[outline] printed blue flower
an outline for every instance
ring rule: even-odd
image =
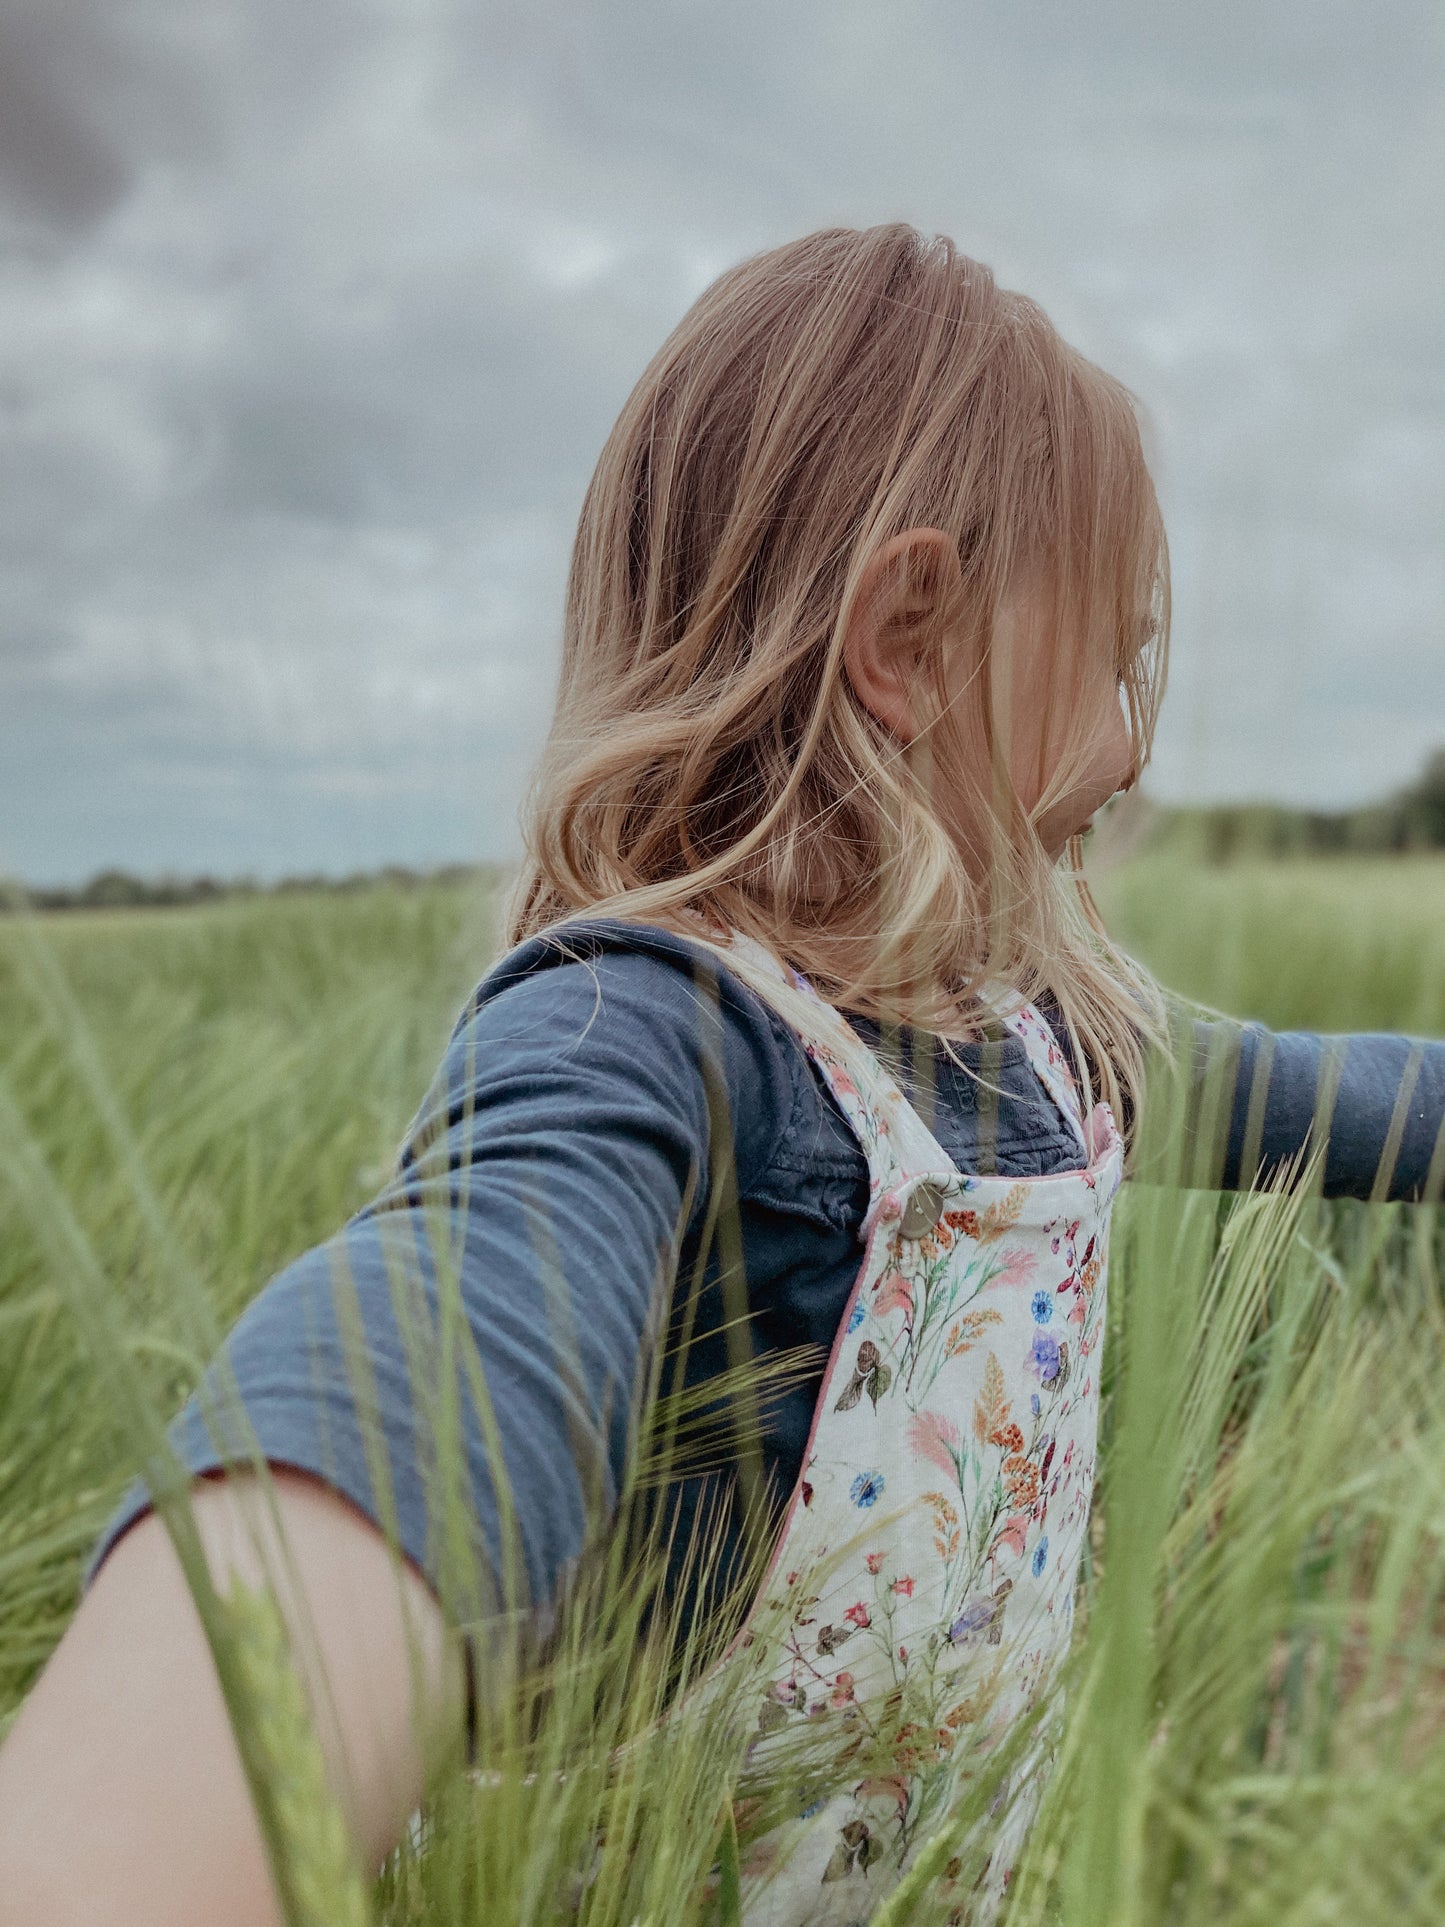
[[[1035,1577],[1040,1576],[1043,1572],[1047,1557],[1049,1541],[1046,1534],[1040,1539],[1032,1559],[1032,1572]]]
[[[866,1315],[866,1309],[861,1301],[854,1306],[846,1328],[848,1333],[853,1333],[862,1323]]]
[[[1041,1401],[1038,1393],[1035,1393],[1030,1396],[1030,1408],[1033,1415],[1038,1416],[1041,1410]]]
[[[1059,1373],[1061,1361],[1059,1343],[1051,1334],[1039,1330],[1034,1336],[1027,1362],[1028,1368],[1043,1382],[1051,1382]]]
[[[1031,1301],[1031,1311],[1036,1324],[1046,1324],[1052,1319],[1053,1305],[1053,1298],[1048,1292],[1041,1290],[1035,1293]]]
[[[884,1488],[884,1475],[879,1471],[872,1471],[858,1475],[851,1484],[850,1495],[854,1503],[860,1507],[870,1507],[876,1503]]]

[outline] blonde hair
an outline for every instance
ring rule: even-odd
[[[1041,310],[947,240],[898,224],[822,231],[756,256],[720,276],[687,313],[640,378],[604,447],[583,505],[568,578],[560,695],[526,814],[528,859],[512,904],[512,942],[584,913],[674,925],[689,911],[756,937],[844,1008],[957,1036],[978,1020],[977,993],[990,980],[1057,1002],[1090,1085],[1124,1117],[1138,1109],[1145,1039],[1157,1033],[1161,1005],[1150,980],[1108,939],[1081,879],[1077,839],[1066,865],[1051,860],[1033,827],[1088,747],[1069,726],[1093,678],[1119,680],[1137,772],[1147,758],[1163,682],[1169,615],[1168,546],[1129,391],[1064,342]],[[973,650],[969,687],[989,766],[952,772],[972,788],[995,845],[986,878],[973,874],[932,804],[927,754],[901,749],[858,699],[843,666],[843,638],[866,562],[892,535],[926,525],[956,540],[963,592],[925,640],[937,690],[949,650]],[[1076,643],[1056,650],[1044,700],[1062,719],[1063,752],[1045,794],[1026,812],[1009,777],[998,656],[1002,604],[1024,581],[1046,581]]]

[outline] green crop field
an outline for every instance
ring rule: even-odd
[[[1094,1544],[1068,1692],[1059,1766],[1006,1909],[1010,1924],[1434,1922],[1445,1916],[1445,1314],[1436,1207],[1327,1205],[1303,1192],[1227,1201],[1162,1182],[1125,1190],[1112,1277],[1107,1426]],[[207,908],[0,918],[0,1733],[65,1625],[86,1553],[139,1456],[136,1399],[165,1417],[181,1402],[228,1324],[280,1263],[338,1226],[380,1183],[464,997],[493,954],[495,904],[475,885],[220,901]],[[734,1918],[735,1823],[746,1865],[749,1800],[736,1796],[751,1722],[738,1713],[704,1733],[657,1727],[668,1668],[613,1571],[568,1632],[528,1720],[497,1719],[473,1776],[453,1775],[363,1905],[391,1923],[722,1923]],[[1125,943],[1189,998],[1279,1026],[1445,1034],[1445,859],[1321,860],[1211,868],[1159,853],[1103,876],[1096,895]],[[919,1878],[875,1919],[963,1922],[976,1837],[963,1825],[924,1851]],[[292,1864],[322,1853],[305,1820],[278,1808],[272,1849]],[[361,1918],[362,1901],[339,1890],[313,1918]],[[980,1755],[977,1813],[997,1789],[996,1767]]]
[[[1445,856],[1253,861],[1212,868],[1165,853],[1140,858],[1103,877],[1096,892],[1111,930],[1173,990],[1235,1015],[1258,1019],[1277,1029],[1340,1031],[1386,1029],[1445,1036]]]

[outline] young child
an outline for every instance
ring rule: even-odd
[[[1077,874],[1077,836],[1145,763],[1162,688],[1169,612],[1166,542],[1128,391],[1062,342],[1042,312],[951,246],[900,225],[821,232],[742,264],[704,293],[645,372],[606,445],[583,507],[568,588],[561,693],[529,809],[529,853],[504,956],[476,989],[386,1190],[332,1240],[273,1279],[230,1335],[226,1356],[277,1484],[334,1707],[323,1737],[362,1854],[379,1864],[422,1792],[405,1621],[424,1635],[423,1702],[439,1733],[461,1721],[467,1690],[437,1600],[412,1378],[388,1283],[440,1212],[454,1220],[464,1306],[501,1431],[532,1601],[545,1613],[582,1550],[595,1462],[615,1492],[627,1447],[626,1394],[700,1258],[705,1284],[686,1376],[699,1385],[727,1368],[726,1304],[744,1278],[754,1356],[813,1346],[819,1366],[764,1412],[760,1470],[788,1508],[758,1608],[790,1615],[788,1584],[828,1544],[857,1541],[767,1683],[765,1729],[900,1682],[942,1729],[983,1679],[998,1733],[1028,1711],[1066,1647],[1093,1476],[1110,1213],[1162,999],[1099,928]],[[273,1922],[275,1904],[205,1648],[165,1534],[137,1486],[95,1548],[80,1609],[0,1753],[0,1920]],[[1324,1173],[1328,1192],[1368,1196],[1404,1105],[1388,1195],[1418,1198],[1439,1177],[1445,1046],[1366,1036],[1330,1044],[1339,1079]],[[913,1760],[886,1791],[851,1790],[794,1821],[748,1911],[759,1922],[857,1918],[899,1878]],[[1247,1187],[1309,1142],[1325,1039],[1242,1028],[1222,1184]],[[342,1261],[354,1280],[387,1450],[408,1589],[397,1600],[329,1282]],[[239,1521],[251,1480],[238,1473],[197,1488],[196,1512],[216,1572],[251,1571]],[[481,1423],[463,1415],[475,1514],[489,1549],[499,1528]],[[1037,1773],[1007,1807],[988,1875],[996,1895],[1030,1815]],[[226,1466],[191,1401],[173,1436],[197,1476]],[[678,1480],[679,1534],[728,1481]],[[721,1255],[709,1233],[725,1172],[737,1235]],[[573,1349],[553,1346],[559,1278]]]

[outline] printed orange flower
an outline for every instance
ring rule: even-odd
[[[961,1232],[966,1237],[977,1238],[979,1231],[979,1220],[976,1212],[970,1209],[951,1210],[944,1214],[943,1223],[953,1231]]]
[[[1031,1460],[1021,1455],[1014,1455],[1004,1460],[1003,1475],[1005,1488],[1013,1504],[1020,1509],[1030,1508],[1037,1499],[1039,1488],[1039,1477],[1038,1470]]]
[[[1017,1423],[1011,1421],[989,1435],[989,1442],[1000,1447],[1008,1454],[1017,1454],[1023,1452],[1024,1442],[1023,1434]]]

